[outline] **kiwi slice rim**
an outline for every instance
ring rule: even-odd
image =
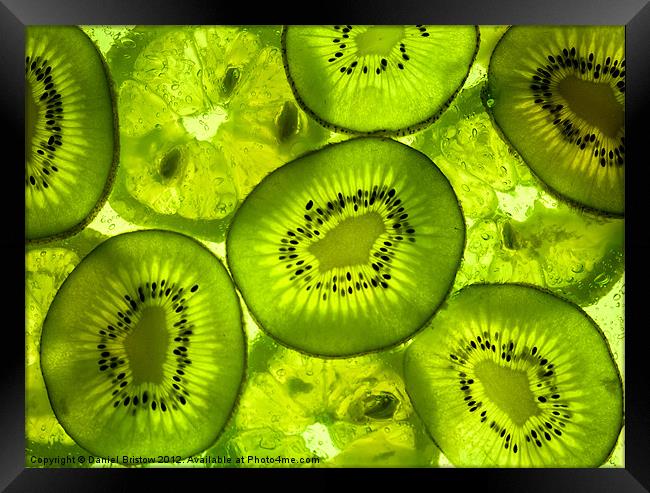
[[[359,131],[340,125],[333,124],[320,116],[305,104],[296,87],[290,72],[286,47],[286,42],[287,30],[294,25],[283,25],[281,35],[281,46],[282,56],[285,73],[295,99],[301,109],[315,121],[328,130],[344,134],[358,136],[396,137],[400,137],[416,133],[426,128],[438,120],[441,115],[448,109],[458,94],[464,87],[474,65],[479,51],[481,36],[479,26],[472,24],[475,30],[476,36],[476,40],[475,47],[466,71],[465,75],[454,91],[445,102],[441,104],[437,111],[432,115],[418,122],[400,129],[392,130]]]
[[[25,244],[30,246],[43,244],[68,238],[78,233],[91,223],[97,216],[106,203],[113,189],[113,185],[117,176],[120,159],[120,142],[119,119],[117,107],[117,93],[114,80],[112,74],[105,58],[100,51],[95,43],[81,27],[77,26],[69,26],[80,31],[88,40],[89,45],[93,48],[101,65],[109,92],[112,110],[113,130],[113,150],[110,168],[103,188],[94,206],[84,218],[76,224],[63,231],[49,235],[29,238],[25,229]]]
[[[609,341],[600,327],[590,315],[580,306],[569,299],[544,287],[524,282],[478,282],[466,285],[456,291],[446,300],[445,304],[468,288],[479,287],[491,287],[508,286],[529,288],[550,296],[560,301],[567,303],[583,317],[585,318],[602,341],[612,363],[613,367],[621,393],[620,424],[613,433],[615,437],[610,448],[598,466],[592,466],[600,469],[615,453],[618,442],[621,440],[621,434],[626,424],[626,407],[625,386],[617,363],[614,358]],[[413,406],[414,412],[423,424],[424,431],[446,458],[446,453],[440,442],[432,433],[419,407],[415,405],[411,385],[405,384],[405,391]],[[407,347],[403,358],[402,373],[406,379],[409,356],[409,347]],[[550,468],[554,466],[504,466],[516,468]],[[458,465],[459,468],[474,467]],[[414,342],[410,341],[409,346]]]
[[[79,266],[98,249],[103,247],[106,243],[115,238],[142,233],[160,233],[181,238],[193,244],[208,254],[218,265],[228,279],[236,299],[236,306],[238,313],[239,332],[241,336],[241,374],[238,382],[234,385],[235,393],[230,409],[224,416],[222,426],[211,442],[201,450],[195,451],[189,454],[180,454],[184,458],[196,456],[215,446],[224,437],[234,424],[234,417],[238,410],[249,379],[249,357],[250,341],[246,330],[245,311],[245,305],[229,270],[227,264],[199,240],[191,236],[176,231],[157,228],[143,228],[130,231],[106,238],[90,250],[67,276],[60,286],[51,302],[47,312],[43,318],[39,338],[39,354],[40,370],[43,380],[48,402],[54,416],[65,432],[77,446],[99,457],[101,454],[95,452],[77,440],[63,424],[53,403],[51,387],[47,383],[44,366],[42,362],[44,330],[46,324],[51,315],[56,296],[68,284],[72,282],[74,271]],[[120,463],[126,467],[136,464],[125,464]],[[176,451],[167,451],[172,454]]]
[[[330,143],[325,143],[319,147],[303,153],[264,177],[241,203],[235,208],[233,220],[229,222],[225,236],[225,261],[235,287],[245,306],[249,315],[256,325],[263,333],[280,346],[300,353],[306,356],[333,360],[354,358],[393,350],[407,343],[418,334],[427,328],[438,312],[443,307],[454,290],[454,284],[463,262],[467,245],[467,224],[461,201],[447,176],[428,155],[416,148],[387,136],[361,135]],[[459,248],[459,254],[453,267],[453,277],[440,301],[433,307],[429,315],[417,329],[393,342],[376,348],[342,354],[326,354],[322,352],[314,352],[288,342],[267,329],[266,325],[262,323],[256,311],[251,308],[231,267],[232,248],[231,233],[239,210],[256,189],[270,180],[271,175],[279,171],[288,164],[316,154],[323,150],[339,145],[343,145],[356,140],[373,140],[398,144],[426,158],[434,168],[438,170],[442,178],[453,193],[459,213],[462,227],[459,234],[462,239]]]
[[[536,181],[537,186],[556,199],[565,203],[577,212],[584,212],[602,217],[619,219],[625,217],[625,213],[612,211],[601,209],[582,203],[560,191],[551,187],[523,157],[518,148],[505,133],[497,121],[489,101],[491,98],[489,81],[493,68],[492,57],[498,45],[512,29],[515,25],[510,25],[502,34],[497,41],[491,54],[487,74],[488,83],[481,89],[481,101],[492,123],[494,129],[502,140],[521,157],[527,168]]]

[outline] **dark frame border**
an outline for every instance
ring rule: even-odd
[[[303,10],[273,2],[257,3],[252,7],[223,2],[122,0],[0,0],[0,61],[3,89],[0,93],[0,111],[3,121],[2,142],[13,151],[5,169],[15,173],[9,181],[19,183],[23,178],[19,163],[23,155],[24,101],[23,64],[24,27],[31,24],[303,24],[349,21],[369,24],[421,22],[435,24],[605,24],[626,25],[626,55],[628,68],[626,118],[629,160],[643,164],[649,162],[643,152],[642,118],[649,108],[650,66],[646,50],[650,43],[650,5],[647,0],[548,0],[543,3],[531,0],[466,0],[462,2],[400,1],[396,10],[395,5],[383,0],[325,7],[324,14],[310,16],[306,13],[318,11],[309,1]],[[376,478],[381,481],[419,479],[440,487],[460,484],[507,491],[544,492],[548,491],[633,492],[650,491],[650,414],[646,412],[649,390],[643,348],[642,333],[646,328],[638,314],[647,288],[642,284],[648,273],[650,240],[643,223],[644,195],[641,167],[629,167],[626,178],[626,262],[633,267],[626,270],[626,350],[625,358],[626,430],[625,469],[558,469],[530,470],[496,469],[338,470],[218,470],[208,478],[218,489],[222,480],[275,479],[309,488],[317,478],[336,480],[342,472],[354,486],[370,486],[369,480]],[[0,420],[0,491],[127,491],[144,486],[165,485],[187,487],[188,469],[113,470],[109,469],[24,469],[24,301],[22,283],[17,282],[18,300],[3,304],[4,312],[12,315],[2,328],[4,334],[13,333],[15,346],[3,345]],[[24,197],[19,186],[11,185],[18,198],[2,193],[6,216],[16,230],[0,237],[1,252],[16,257],[6,268],[17,280],[24,279]],[[14,213],[17,202],[23,205],[22,211]]]

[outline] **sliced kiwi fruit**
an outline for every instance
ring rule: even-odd
[[[88,254],[66,279],[53,301],[44,323],[41,342],[41,366],[52,409],[65,430],[79,445],[98,456],[135,455],[155,456],[159,454],[189,456],[206,449],[215,441],[229,418],[238,396],[245,365],[245,345],[239,300],[226,269],[212,253],[197,242],[181,234],[159,230],[148,230],[122,234],[108,239]]]
[[[378,350],[401,342],[424,325],[446,296],[455,277],[464,247],[465,233],[464,219],[455,194],[446,177],[424,154],[388,138],[360,137],[324,147],[286,164],[264,178],[245,200],[236,213],[226,239],[227,259],[235,281],[252,313],[264,330],[284,344],[304,352],[325,356],[344,356]]]
[[[416,336],[407,350],[405,361],[406,386],[415,408],[434,440],[451,463],[459,467],[597,467],[607,460],[621,431],[623,419],[623,393],[621,379],[605,337],[593,320],[577,306],[548,292],[531,286],[512,284],[469,285],[455,294],[433,320],[432,325]]]
[[[433,122],[447,106],[467,77],[479,47],[479,32],[477,26],[406,26],[388,25],[366,26],[336,25],[332,26],[288,26],[283,29],[282,42],[286,72],[297,100],[320,123],[337,131],[395,136],[412,133]]]
[[[28,26],[26,30],[25,70],[25,170],[26,240],[31,243],[74,234],[88,224],[103,205],[110,190],[117,164],[118,146],[117,116],[115,111],[112,84],[103,59],[90,38],[79,28],[72,26]]]
[[[625,115],[625,51],[624,26],[513,26],[505,33],[494,50],[488,72],[488,89],[486,101],[496,123],[506,138],[519,153],[537,176],[552,192],[577,205],[614,215],[624,215]]]

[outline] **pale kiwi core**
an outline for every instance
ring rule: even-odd
[[[169,336],[167,328],[167,319],[165,311],[162,307],[152,306],[144,308],[140,319],[135,326],[133,331],[127,335],[124,341],[124,348],[127,355],[132,375],[132,380],[135,385],[143,383],[162,384],[163,380],[163,370],[169,347]]]
[[[385,57],[389,55],[394,46],[398,44],[404,37],[404,28],[400,26],[373,26],[356,36],[355,41],[357,45],[357,56],[370,55],[379,55]]]
[[[566,100],[570,108],[576,115],[597,128],[604,134],[614,139],[624,126],[624,107],[616,100],[614,91],[609,83],[604,83],[585,81],[573,76],[568,76],[558,83],[559,94]]]
[[[325,272],[338,267],[344,267],[367,264],[369,262],[370,252],[374,243],[380,235],[387,231],[381,216],[375,211],[357,216],[344,219],[331,230],[320,240],[309,246],[309,251],[318,261],[320,271]]]
[[[515,370],[504,367],[492,361],[486,360],[476,364],[474,370],[477,378],[482,384],[488,398],[500,409],[507,414],[513,423],[518,426],[523,426],[529,418],[542,413],[535,400],[535,396],[530,389],[530,383],[527,372],[523,370]]]

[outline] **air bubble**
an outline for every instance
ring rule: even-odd
[[[605,286],[610,280],[609,276],[605,273],[600,273],[594,280],[595,283],[601,286]]]

